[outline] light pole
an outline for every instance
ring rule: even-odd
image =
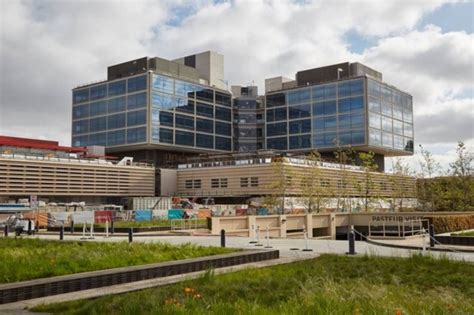
[[[340,73],[344,71],[343,69],[339,68],[337,70],[337,80],[340,80]]]

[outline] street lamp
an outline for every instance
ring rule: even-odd
[[[343,69],[339,68],[337,70],[337,80],[340,80],[340,73],[344,71]]]

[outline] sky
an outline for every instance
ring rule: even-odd
[[[225,76],[230,85],[248,85],[254,83],[263,91],[265,78],[283,75],[292,79],[297,71],[346,61],[363,63],[383,73],[384,81],[413,95],[415,134],[415,146],[422,144],[445,169],[454,159],[457,141],[464,141],[472,151],[474,146],[474,1],[455,2],[414,0],[354,1],[331,0],[327,1],[183,1],[160,1],[0,0],[0,135],[59,140],[62,145],[69,145],[71,140],[71,89],[79,85],[105,79],[107,66],[145,56],[172,59],[212,49],[225,55]],[[415,169],[420,161],[419,154],[404,159]],[[391,161],[387,159],[386,164],[390,169]]]

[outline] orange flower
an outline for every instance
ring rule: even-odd
[[[396,309],[395,315],[402,315],[403,314],[401,310],[400,309]]]
[[[184,287],[184,292],[187,294],[193,293],[195,290],[192,288],[190,288],[186,287],[185,289]]]

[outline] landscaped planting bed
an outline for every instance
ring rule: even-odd
[[[80,301],[36,307],[35,311],[78,314],[474,314],[474,266],[468,263],[418,256],[406,258],[354,257],[323,255],[317,259],[267,268],[248,270],[217,276],[208,271],[201,279],[121,295],[109,296],[87,301]]]

